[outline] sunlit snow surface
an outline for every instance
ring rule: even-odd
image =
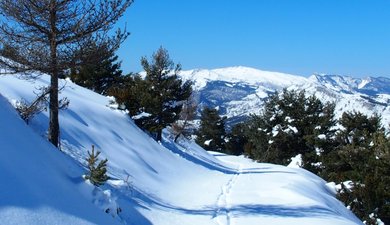
[[[61,148],[66,154],[62,153],[50,146],[45,139],[48,113],[44,112],[35,117],[28,126],[19,118],[5,99],[13,103],[21,98],[31,101],[34,97],[35,88],[48,84],[48,77],[44,76],[35,81],[22,80],[9,76],[0,76],[0,94],[6,98],[0,97],[0,143],[2,155],[0,159],[0,224],[114,224],[118,223],[139,225],[146,224],[178,225],[189,224],[200,225],[215,224],[220,225],[237,224],[247,225],[258,224],[314,225],[330,224],[334,225],[363,224],[337,200],[324,181],[316,176],[303,170],[268,164],[255,163],[246,158],[206,152],[194,143],[182,140],[179,146],[172,142],[166,130],[162,143],[157,143],[135,126],[126,114],[118,110],[110,108],[110,98],[102,96],[80,87],[69,81],[60,81],[64,88],[60,96],[70,99],[69,108],[60,112],[61,138]],[[108,170],[111,178],[106,185],[94,190],[92,186],[84,181],[81,176],[85,173],[85,158],[93,143],[102,153],[101,157],[108,158]],[[112,209],[108,215],[103,212],[107,208],[120,208],[119,214],[114,213]]]

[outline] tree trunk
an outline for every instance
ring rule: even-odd
[[[163,140],[162,139],[162,131],[160,128],[157,132],[157,136],[156,140],[159,141]]]
[[[52,74],[51,77],[50,99],[50,107],[49,111],[50,111],[48,135],[48,140],[56,147],[58,147],[59,139],[59,122],[58,115],[59,111],[58,106],[58,78],[57,74]]]
[[[181,132],[175,136],[174,141],[176,144],[177,142],[177,141],[181,134]]]
[[[57,35],[56,20],[57,20],[56,16],[55,1],[52,0],[50,11],[50,28],[51,32],[49,36],[50,46],[51,68],[51,82],[50,93],[49,112],[50,110],[49,117],[48,140],[56,147],[58,147],[59,139],[59,122],[58,115],[59,111],[58,98],[58,72],[57,49],[57,40],[56,33]]]

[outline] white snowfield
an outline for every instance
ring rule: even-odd
[[[264,71],[248,67],[238,66],[236,67],[231,67],[215,69],[211,70],[203,69],[190,70],[186,71],[181,71],[180,74],[181,77],[186,80],[190,80],[194,81],[195,89],[199,89],[205,86],[208,81],[213,81],[217,80],[230,82],[235,83],[243,82],[251,85],[266,86],[288,87],[289,86],[307,83],[308,79],[303,77],[289,74],[268,71]]]
[[[60,112],[61,140],[61,152],[51,146],[45,139],[48,117],[48,112],[39,113],[27,126],[19,117],[7,100],[13,104],[22,98],[30,102],[35,96],[33,92],[39,86],[48,85],[48,76],[42,76],[36,81],[23,80],[13,76],[0,76],[0,186],[0,224],[125,224],[148,225],[257,225],[261,224],[292,225],[344,225],[363,224],[334,197],[333,190],[329,189],[324,180],[302,169],[253,162],[243,157],[230,156],[214,152],[207,152],[192,142],[181,139],[179,145],[173,143],[168,131],[165,130],[163,143],[158,143],[140,130],[124,112],[110,108],[110,99],[78,86],[69,81],[60,81],[65,87],[60,96],[70,99],[69,108]],[[82,179],[82,175],[86,173],[85,158],[92,145],[102,152],[101,158],[108,158],[108,171],[111,178],[106,185],[96,188]]]

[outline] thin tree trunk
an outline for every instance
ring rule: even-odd
[[[56,147],[58,147],[59,137],[59,119],[58,115],[59,111],[58,106],[58,78],[57,74],[52,74],[51,77],[50,99],[50,114],[49,121],[48,138],[51,143]]]
[[[157,136],[156,140],[159,141],[163,140],[162,139],[162,129],[159,129],[157,132]]]
[[[58,147],[59,139],[59,122],[58,115],[59,111],[58,100],[58,72],[57,49],[57,40],[56,33],[57,35],[56,22],[57,18],[56,17],[55,1],[52,0],[52,3],[50,9],[50,24],[51,32],[49,38],[50,44],[50,48],[51,66],[52,70],[50,76],[51,76],[50,99],[49,119],[48,140],[56,147]]]

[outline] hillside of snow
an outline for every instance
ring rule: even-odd
[[[1,224],[120,224],[155,225],[212,224],[222,225],[237,224],[323,225],[327,224],[342,225],[363,224],[334,197],[334,189],[320,178],[304,170],[269,164],[255,163],[243,157],[231,156],[205,151],[192,142],[181,140],[179,145],[173,143],[168,131],[165,131],[163,141],[159,144],[139,129],[125,113],[111,107],[111,98],[102,96],[74,84],[68,80],[60,80],[60,86],[64,87],[60,95],[69,99],[71,103],[67,109],[60,111],[61,141],[61,152],[51,146],[46,140],[46,132],[48,124],[48,112],[42,112],[32,119],[28,126],[21,120],[11,106],[21,99],[32,102],[37,88],[48,85],[50,79],[45,75],[36,80],[26,80],[13,76],[0,76],[0,143],[2,155],[0,162],[0,212]],[[101,158],[107,158],[110,180],[103,186],[95,188],[81,177],[85,172],[87,151],[94,145],[101,153]]]
[[[355,78],[346,76],[332,75],[313,75],[308,78],[295,75],[274,72],[264,71],[252,68],[239,66],[209,70],[196,70],[182,71],[180,75],[185,80],[189,79],[194,81],[194,87],[197,92],[196,96],[201,106],[219,107],[221,115],[227,116],[229,122],[234,123],[251,114],[259,114],[265,100],[268,96],[276,91],[281,91],[285,88],[300,90],[304,90],[310,95],[314,94],[324,102],[328,101],[336,103],[336,117],[340,117],[343,112],[356,110],[368,115],[372,115],[375,113],[382,116],[383,123],[387,128],[390,123],[390,79],[382,77]]]
[[[91,199],[88,194],[84,196],[83,192],[92,192],[93,187],[84,183],[80,176],[83,172],[79,165],[68,156],[60,152],[34,132],[22,121],[14,109],[2,95],[0,95],[0,151],[1,155],[0,160],[0,212],[1,224],[48,224],[119,224],[109,216],[101,212],[99,208],[90,203]]]

